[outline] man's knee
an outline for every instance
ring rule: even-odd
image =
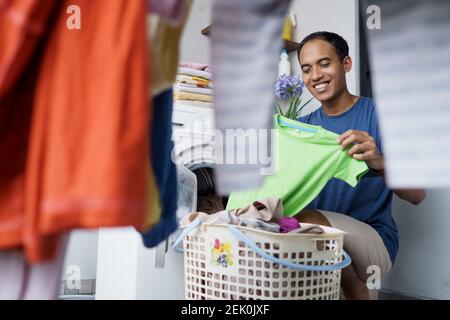
[[[310,209],[305,209],[298,213],[295,217],[299,222],[315,224],[332,227],[331,226],[331,225],[327,218],[320,212],[316,210]]]

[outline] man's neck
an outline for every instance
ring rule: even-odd
[[[349,90],[345,90],[345,92],[335,99],[330,101],[324,102],[322,104],[324,112],[328,115],[335,116],[343,113],[350,109],[356,102],[357,101],[359,97],[352,95],[347,91]]]

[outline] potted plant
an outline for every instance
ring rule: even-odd
[[[276,103],[277,111],[280,114],[290,119],[297,120],[300,118],[301,112],[305,106],[311,102],[312,98],[302,105],[302,95],[304,87],[304,83],[299,76],[291,76],[282,74],[277,80],[274,87],[276,96],[280,99],[288,102],[288,108],[286,112],[283,111],[278,102]]]

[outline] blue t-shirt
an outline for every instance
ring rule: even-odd
[[[354,189],[343,181],[332,178],[318,196],[306,208],[337,212],[350,216],[371,226],[379,233],[389,253],[392,263],[394,262],[398,248],[398,234],[396,224],[391,215],[391,209],[393,193],[386,185],[383,178],[377,175],[373,171],[369,171]],[[382,152],[378,121],[373,100],[366,97],[360,97],[353,107],[341,114],[336,116],[327,115],[322,107],[306,116],[300,118],[299,121],[314,125],[318,125],[330,131],[341,134],[350,129],[366,131],[375,139],[378,149]]]

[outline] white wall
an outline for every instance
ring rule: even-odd
[[[194,0],[191,9],[183,34],[181,41],[180,61],[186,61],[204,63],[209,64],[211,60],[210,55],[210,38],[201,34],[201,30],[210,25],[211,23],[211,14],[212,0]]]
[[[426,200],[420,205],[416,207],[398,199],[393,202],[393,216],[398,225],[400,238],[399,252],[392,270],[382,281],[382,287],[388,289],[416,296],[437,299],[450,299],[450,252],[449,248],[450,238],[449,228],[450,224],[450,215],[447,211],[450,206],[450,189],[429,190]]]
[[[358,0],[341,0],[337,1],[333,0],[294,0],[291,7],[297,17],[297,26],[294,33],[294,41],[300,42],[306,36],[311,33],[318,31],[328,31],[337,33],[343,37],[348,43],[350,51],[349,53],[355,63],[352,69],[347,76],[347,80],[349,91],[353,94],[359,95],[359,69],[358,65],[359,57],[359,31],[358,14]],[[290,54],[291,69],[293,74],[301,74],[300,66],[295,52]],[[320,103],[314,99],[302,114],[306,114],[320,106]],[[304,101],[307,101],[311,96],[308,91],[304,96]]]
[[[71,232],[66,253],[62,275],[62,279],[66,280],[68,275],[70,275],[70,270],[66,269],[70,266],[79,266],[81,273],[81,280],[87,280],[96,279],[97,252],[98,240],[98,230],[75,230]],[[69,271],[69,274],[66,272]]]

